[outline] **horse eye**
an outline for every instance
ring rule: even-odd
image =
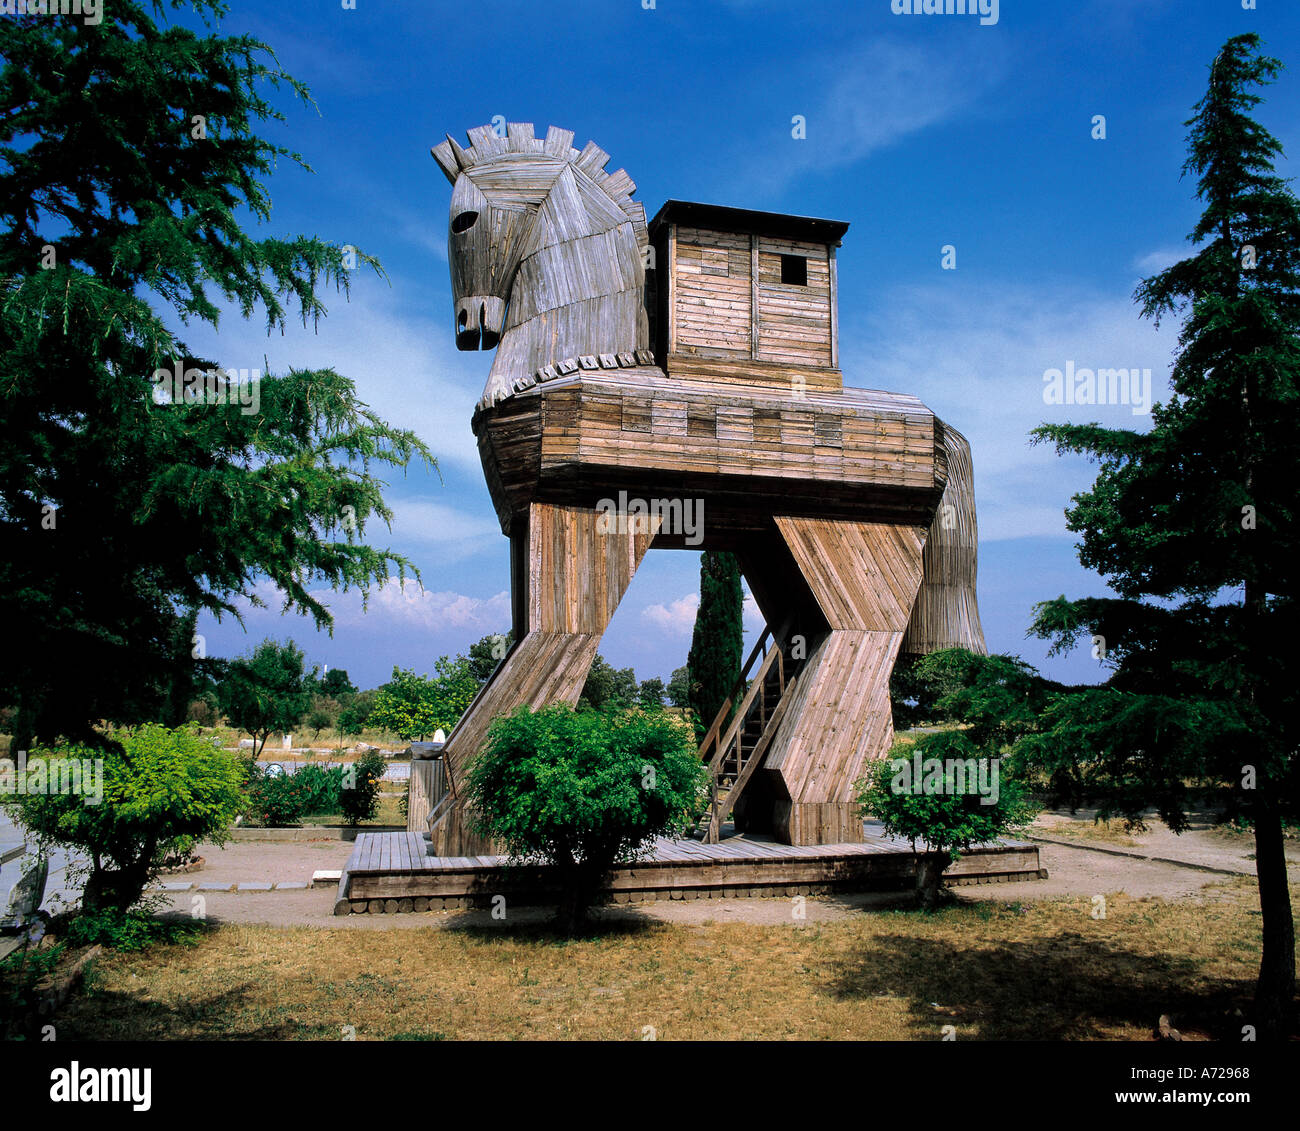
[[[451,227],[452,232],[457,234],[465,232],[474,225],[478,218],[479,213],[475,211],[464,211],[459,214],[453,219]]]

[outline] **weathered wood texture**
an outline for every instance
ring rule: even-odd
[[[703,499],[710,529],[762,527],[773,512],[827,514],[928,525],[946,484],[947,457],[935,417],[914,397],[869,390],[807,390],[794,399],[788,383],[773,387],[728,380],[680,382],[651,367],[585,371],[543,382],[474,417],[488,484],[504,531],[538,497],[591,504],[624,488],[646,497],[666,493]]]
[[[458,348],[498,350],[480,404],[489,406],[511,395],[519,378],[565,358],[626,352],[649,347],[649,333],[645,302],[645,262],[649,245],[643,205],[630,199],[635,185],[625,171],[605,172],[608,155],[592,142],[580,151],[570,145],[573,133],[551,127],[545,139],[536,138],[531,123],[510,123],[503,139],[486,126],[469,130],[470,147],[464,150],[450,138],[431,152],[453,186],[448,240]]]
[[[649,859],[614,870],[606,892],[617,903],[645,900],[807,895],[856,890],[891,890],[913,886],[917,860],[908,843],[874,832],[859,835],[856,842],[807,846],[782,845],[763,840],[732,838],[713,845],[659,838]],[[360,834],[340,881],[334,914],[457,909],[490,904],[493,896],[504,895],[512,905],[551,901],[557,888],[549,868],[537,865],[507,868],[506,858],[497,854],[470,853],[453,856],[434,853],[417,833]],[[950,868],[944,881],[954,883],[1037,878],[1041,873],[1037,846],[1025,842],[1003,841],[972,849]]]
[[[649,227],[663,279],[657,279],[659,340],[657,347],[662,365],[676,380],[717,379],[731,366],[733,374],[746,383],[765,381],[793,388],[839,389],[843,383],[838,368],[838,311],[835,290],[835,251],[846,224],[669,201]],[[791,387],[792,377],[802,383]]]
[[[414,759],[410,764],[410,778],[408,790],[407,821],[407,830],[423,832],[427,830],[430,813],[446,792],[446,779],[442,758],[432,759]]]
[[[980,654],[987,654],[976,594],[977,568],[977,527],[971,452],[967,439],[949,426],[943,427],[947,467],[947,484],[929,531],[923,555],[923,581],[900,651],[915,654],[926,654],[947,648],[962,647]]]
[[[610,524],[602,514],[591,508],[535,503],[530,507],[527,523],[527,562],[526,623],[515,625],[516,642],[449,735],[441,753],[447,769],[449,789],[457,803],[444,814],[438,827],[429,829],[436,843],[454,843],[465,821],[459,785],[465,766],[478,753],[491,721],[524,705],[535,708],[557,702],[576,704],[604,632],[658,529],[658,517],[636,524]]]
[[[893,741],[889,678],[921,579],[921,558],[925,535],[920,528],[777,516],[776,523],[831,628],[809,657],[792,691],[793,700],[767,754],[765,770],[778,779],[783,798],[777,799],[773,816],[776,834],[793,845],[852,839],[862,820],[853,801],[854,786],[869,759],[884,755]]]

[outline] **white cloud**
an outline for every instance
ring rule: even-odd
[[[823,79],[811,78],[806,100],[791,105],[785,123],[797,112],[806,119],[806,136],[776,150],[764,145],[758,155],[748,135],[731,160],[723,163],[732,182],[773,189],[808,171],[823,173],[853,164],[917,132],[967,112],[986,93],[1000,83],[1007,68],[1007,49],[987,36],[975,43],[946,39],[924,44],[892,38],[879,38],[799,61],[798,72]],[[770,86],[770,76],[763,76],[759,82]]]
[[[434,559],[445,563],[459,560],[478,552],[506,544],[494,513],[490,510],[482,514],[471,514],[441,503],[409,499],[390,503],[394,514],[392,533],[394,537],[419,544],[420,560]],[[373,534],[372,528],[368,528],[367,535]],[[367,541],[377,541],[372,537]]]
[[[484,633],[508,627],[510,622],[510,596],[505,591],[483,599],[451,591],[435,591],[421,587],[416,581],[390,578],[386,582],[374,584],[363,594],[360,590],[337,592],[328,588],[309,590],[310,595],[327,607],[334,619],[336,628],[344,626],[407,632],[413,628],[436,630],[451,629],[482,629]],[[249,628],[249,635],[282,633],[289,624],[280,617],[284,596],[268,581],[262,579],[252,589],[266,605],[265,609],[254,608],[246,599],[235,602]]]
[[[1040,423],[1098,421],[1109,426],[1146,430],[1151,417],[1133,414],[1129,406],[1059,406],[1044,403],[1044,372],[1073,361],[1078,368],[1150,368],[1153,400],[1167,396],[1167,375],[1178,328],[1171,323],[1158,332],[1140,317],[1130,298],[992,286],[983,281],[974,285],[901,288],[887,293],[874,314],[846,327],[844,353],[845,385],[911,392],[971,441],[975,469],[979,532],[982,541],[1038,535],[1068,536],[1062,512],[1072,495],[1091,484],[1095,471],[1082,457],[1059,458],[1049,445],[1030,447],[1029,431]]]
[[[219,332],[195,323],[180,334],[190,346],[223,365],[282,373],[290,369],[331,368],[354,380],[359,398],[390,424],[412,430],[431,447],[439,462],[480,474],[481,464],[470,420],[491,363],[491,354],[459,354],[452,349],[451,311],[448,305],[445,321],[400,310],[400,300],[419,285],[394,279],[392,288],[380,280],[362,277],[353,284],[351,302],[334,293],[323,296],[329,311],[314,331],[291,319],[283,334],[266,335],[263,322],[241,320],[236,310],[225,311]],[[428,295],[421,292],[420,303],[428,302]]]
[[[642,610],[641,616],[643,620],[658,628],[666,634],[675,637],[689,637],[693,629],[699,605],[699,592],[690,592],[675,600],[648,606]],[[744,589],[743,622],[746,633],[752,633],[761,630],[764,620],[755,600],[746,585]]]
[[[699,605],[699,593],[689,593],[674,601],[651,605],[642,610],[642,618],[667,634],[674,636],[689,636],[693,628]]]
[[[404,584],[393,578],[371,590],[367,610],[362,611],[360,594],[349,593],[332,609],[338,623],[364,624],[371,628],[389,625],[406,630],[416,627],[438,630],[468,628],[483,634],[510,626],[510,596],[504,591],[485,599],[450,591],[431,591],[409,581]]]
[[[1183,259],[1193,254],[1195,250],[1187,246],[1175,248],[1162,247],[1154,250],[1135,259],[1133,265],[1136,270],[1140,272],[1143,278],[1159,273]]]

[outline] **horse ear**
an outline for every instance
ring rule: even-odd
[[[431,154],[442,170],[450,183],[454,186],[461,171],[461,166],[454,148],[454,143],[449,135],[447,140],[430,149]]]

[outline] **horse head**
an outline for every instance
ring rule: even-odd
[[[630,199],[635,186],[623,170],[608,175],[603,168],[609,156],[592,143],[580,152],[571,146],[573,132],[550,127],[544,140],[534,137],[532,124],[511,123],[504,138],[487,125],[468,130],[469,149],[449,137],[431,152],[453,187],[449,219],[448,250],[455,318],[455,341],[460,350],[498,349],[480,404],[488,408],[524,385],[542,368],[576,356],[631,351],[648,347],[648,326],[645,309],[643,251],[649,245],[643,205]]]

